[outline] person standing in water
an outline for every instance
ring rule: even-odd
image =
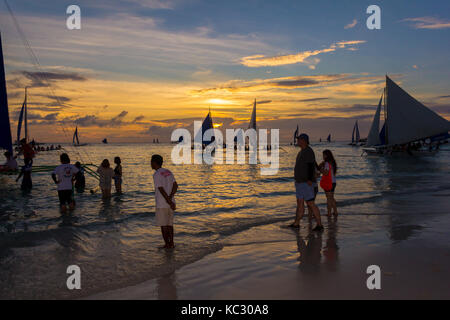
[[[122,169],[120,156],[119,158],[118,156],[114,158],[114,162],[116,165],[116,167],[114,169],[114,178],[116,193],[121,194],[122,192]]]
[[[60,155],[61,165],[57,166],[52,173],[52,178],[57,186],[59,200],[60,202],[61,212],[65,213],[67,210],[66,204],[68,204],[70,209],[73,210],[75,206],[75,202],[73,198],[73,182],[74,176],[79,172],[78,168],[71,164],[69,156],[65,153]]]
[[[151,162],[151,168],[156,171],[153,176],[154,182],[156,207],[155,214],[155,218],[157,225],[161,227],[162,235],[165,242],[164,248],[174,248],[174,233],[173,224],[174,212],[176,208],[175,200],[174,196],[178,189],[178,185],[171,171],[162,167],[163,159],[161,155],[152,155]]]
[[[112,168],[110,168],[110,164],[108,159],[104,159],[99,167],[98,167],[97,171],[99,174],[99,185],[102,191],[102,195],[104,199],[110,198],[111,196],[111,189],[112,179],[114,176],[114,172]]]
[[[80,162],[76,162],[75,165],[75,167],[79,170],[76,174],[74,178],[75,184],[75,188],[78,194],[79,193],[83,193],[85,189],[85,183],[84,168],[82,167]]]
[[[333,214],[336,218],[338,215],[336,201],[334,197],[334,193],[336,186],[336,179],[337,165],[334,157],[331,151],[327,149],[323,151],[323,162],[319,166],[322,176],[320,184],[322,188],[325,192],[327,200],[327,205],[328,217],[331,217],[332,211],[333,209]]]
[[[298,229],[300,221],[303,217],[304,213],[304,200],[312,212],[315,218],[317,224],[313,231],[323,231],[319,209],[315,203],[314,183],[316,182],[316,163],[314,151],[309,145],[309,135],[302,133],[297,140],[298,145],[301,149],[297,156],[294,171],[297,205],[295,221],[290,226]]]
[[[23,176],[22,182],[21,185],[21,189],[24,191],[30,191],[32,188],[32,181],[31,177],[32,167],[32,162],[30,158],[25,158],[24,161],[24,166],[22,166],[20,173],[16,180],[16,182]]]

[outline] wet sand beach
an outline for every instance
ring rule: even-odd
[[[87,299],[446,299],[450,298],[448,287],[450,283],[450,247],[445,240],[450,221],[439,219],[433,219],[422,225],[399,225],[389,230],[382,230],[361,225],[359,230],[350,227],[356,222],[355,217],[341,217],[338,222],[325,221],[325,229],[323,233],[312,232],[305,220],[301,230],[288,229],[284,228],[285,223],[279,223],[256,227],[233,236],[228,239],[223,249],[187,266],[158,278],[140,284],[87,297]],[[374,264],[381,268],[381,290],[367,290],[366,281],[369,276],[366,272],[367,267]],[[368,220],[380,219],[372,216]]]

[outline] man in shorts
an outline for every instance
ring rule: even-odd
[[[321,221],[319,208],[315,205],[315,198],[316,194],[314,188],[316,181],[316,163],[314,151],[312,149],[309,145],[309,135],[302,133],[297,140],[298,145],[301,149],[297,156],[294,170],[297,204],[296,217],[294,222],[289,226],[298,228],[300,221],[303,217],[304,213],[304,202],[305,202],[314,215],[317,224],[313,231],[323,231],[323,227]]]
[[[157,225],[161,227],[162,235],[165,242],[164,248],[173,248],[175,247],[173,238],[174,234],[173,224],[174,212],[176,208],[175,200],[174,196],[177,191],[178,187],[177,183],[171,171],[162,167],[163,159],[161,155],[153,155],[151,159],[151,166],[155,171],[154,175],[153,175],[155,191],[155,199],[156,203],[155,218]]]
[[[60,155],[61,165],[57,166],[52,173],[52,179],[57,185],[58,194],[62,213],[65,213],[67,210],[66,203],[69,207],[73,211],[75,204],[73,197],[73,182],[74,176],[78,173],[79,169],[74,165],[70,164],[70,160],[69,156],[65,153]]]

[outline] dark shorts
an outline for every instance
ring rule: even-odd
[[[62,206],[66,204],[66,203],[69,204],[73,202],[72,191],[73,190],[59,190],[58,193],[60,204]]]
[[[296,195],[297,199],[302,199],[307,202],[315,200],[316,194],[314,185],[309,186],[306,182],[300,183],[295,182],[295,186],[296,190]]]

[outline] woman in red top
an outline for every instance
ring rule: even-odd
[[[333,214],[336,218],[338,215],[336,201],[334,197],[334,193],[336,186],[336,179],[337,165],[333,155],[331,151],[327,149],[323,151],[323,162],[319,166],[320,172],[322,173],[322,177],[320,182],[320,186],[324,189],[327,199],[327,205],[328,217],[330,217],[333,209]]]

